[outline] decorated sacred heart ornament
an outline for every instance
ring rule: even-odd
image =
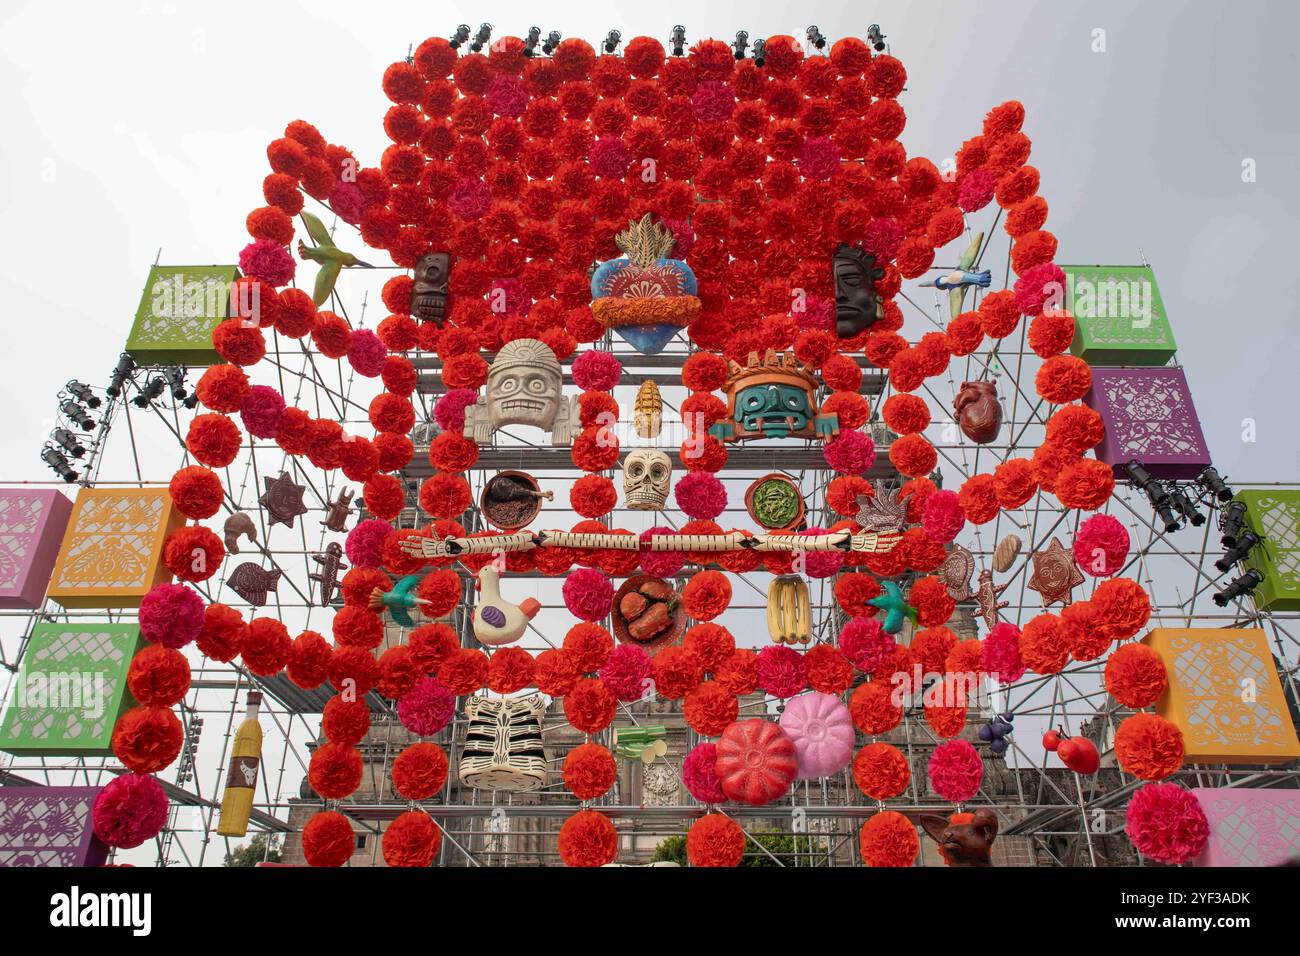
[[[592,309],[596,320],[617,334],[639,351],[646,355],[658,354],[679,330],[685,327],[700,311],[695,274],[683,260],[668,258],[675,243],[672,233],[647,214],[614,237],[614,243],[626,256],[598,263],[591,277]]]
[[[730,361],[730,374],[724,385],[728,398],[727,417],[710,427],[709,433],[723,442],[739,442],[761,438],[815,438],[826,442],[840,432],[836,413],[821,413],[816,396],[819,383],[815,374],[796,360],[793,354],[768,349],[761,360],[757,352],[749,353],[746,366]]]

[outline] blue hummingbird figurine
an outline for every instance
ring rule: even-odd
[[[956,270],[929,281],[920,283],[921,287],[933,287],[945,291],[949,291],[959,288],[976,286],[982,288],[987,288],[991,282],[991,270],[984,270],[977,272],[965,270]]]

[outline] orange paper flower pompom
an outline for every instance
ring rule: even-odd
[[[558,847],[561,858],[567,866],[580,867],[599,867],[613,861],[617,853],[618,835],[613,823],[603,814],[593,810],[582,810],[567,819],[561,828],[558,839]]]
[[[1144,643],[1130,643],[1116,648],[1108,657],[1104,671],[1106,689],[1118,702],[1127,707],[1138,709],[1153,705],[1160,697],[1168,684],[1167,672],[1158,654]]]
[[[605,794],[613,785],[617,776],[617,764],[609,750],[603,746],[593,743],[586,743],[573,748],[564,759],[562,775],[566,788],[580,800],[592,800]]]
[[[874,815],[864,824],[860,833],[860,851],[865,864],[874,867],[907,867],[913,864],[920,850],[919,838],[915,826],[902,814],[895,811],[884,811]]]
[[[1057,615],[1043,613],[1030,620],[1022,630],[1019,641],[1021,656],[1027,667],[1034,672],[1043,675],[1056,674],[1063,668],[1070,656],[1070,649],[1067,636]]]
[[[1175,724],[1154,714],[1137,713],[1124,720],[1115,733],[1115,753],[1122,770],[1143,780],[1152,781],[1164,779],[1179,769],[1184,762],[1184,745],[1181,731]]]
[[[877,742],[861,748],[855,756],[852,766],[852,771],[855,782],[866,796],[879,801],[898,796],[905,790],[910,780],[910,769],[906,757],[895,747],[889,744]]]
[[[691,826],[686,839],[686,848],[689,861],[692,867],[738,867],[743,857],[746,838],[740,826],[722,813],[709,813],[695,821]]]

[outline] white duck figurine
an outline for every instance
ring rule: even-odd
[[[488,564],[481,569],[478,576],[479,598],[472,617],[472,626],[475,637],[484,645],[497,646],[509,644],[519,639],[525,631],[527,624],[541,609],[541,604],[535,598],[527,598],[517,605],[502,599],[499,588],[499,575],[495,566]]]

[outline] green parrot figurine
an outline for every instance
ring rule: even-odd
[[[298,251],[301,258],[315,261],[321,265],[314,285],[313,300],[316,306],[321,306],[329,299],[342,268],[347,267],[373,268],[371,265],[340,249],[334,243],[333,238],[320,219],[311,213],[302,210],[301,215],[310,237],[315,241],[316,246],[308,246],[300,240],[298,244]]]
[[[421,579],[421,575],[413,574],[401,578],[390,591],[386,591],[376,587],[372,592],[368,603],[371,609],[381,613],[387,609],[395,622],[404,627],[414,627],[414,622],[407,609],[429,604],[427,600],[419,598],[413,591]]]
[[[897,584],[891,581],[884,581],[883,585],[885,593],[866,602],[875,607],[887,611],[882,627],[887,633],[896,634],[901,628],[905,618],[915,622],[917,618],[916,610],[909,605],[903,596]]]

